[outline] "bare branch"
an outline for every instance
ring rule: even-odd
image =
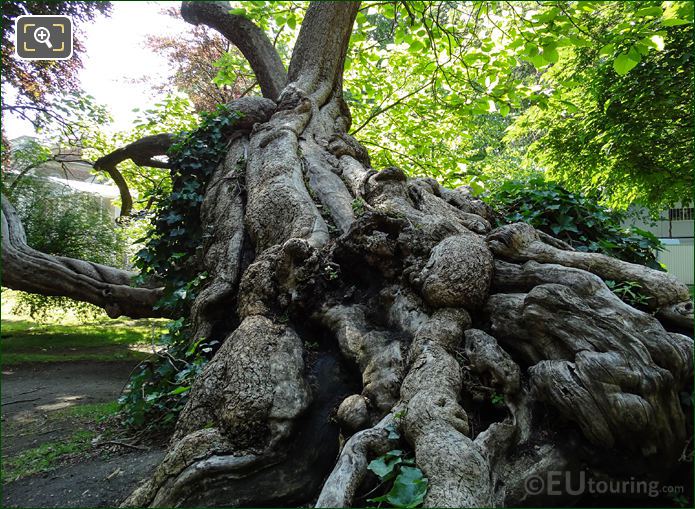
[[[129,158],[137,165],[158,168],[170,168],[169,164],[153,158],[159,155],[165,155],[172,143],[173,135],[166,133],[145,137],[116,150],[105,156],[98,159],[94,164],[95,169],[107,172],[119,189],[121,200],[120,216],[128,216],[132,210],[133,200],[126,181],[116,166]]]
[[[261,29],[250,20],[242,16],[230,14],[231,7],[227,1],[220,2],[182,2],[181,13],[184,20],[195,25],[203,24],[217,30],[240,50],[251,66],[260,85],[264,97],[276,100],[287,82],[287,74],[280,58],[271,41]]]
[[[110,317],[125,315],[136,318],[166,316],[162,310],[155,310],[154,306],[163,293],[161,288],[139,288],[131,286],[131,280],[135,274],[119,269],[77,259],[50,255],[36,250],[27,245],[24,229],[13,207],[3,194],[2,199],[1,227],[2,231],[2,256],[3,272],[2,285],[12,289],[50,296],[63,296],[90,303],[103,308]]]

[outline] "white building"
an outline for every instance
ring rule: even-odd
[[[81,159],[82,155],[80,149],[76,148],[58,149],[53,151],[55,158],[29,170],[26,174],[54,182],[58,185],[63,185],[75,192],[84,192],[98,197],[102,206],[114,219],[118,217],[120,208],[113,203],[121,198],[118,187],[110,183],[100,182],[90,163]],[[21,148],[23,144],[28,144],[36,142],[34,138],[23,136],[10,141],[10,146],[13,151]],[[11,166],[8,174],[12,177],[18,176],[24,168]]]
[[[695,228],[693,208],[690,203],[689,206],[668,209],[661,214],[659,219],[653,224],[642,222],[635,222],[634,226],[652,233],[660,239],[664,248],[657,259],[666,266],[668,271],[685,284],[694,285],[694,271],[695,259],[694,232]]]

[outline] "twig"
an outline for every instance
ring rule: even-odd
[[[4,403],[3,402],[0,406],[7,406],[19,403],[25,402],[29,402],[36,401],[42,399],[40,396],[39,398],[27,399],[22,399],[10,402]]]
[[[146,447],[119,441],[114,440],[110,440],[95,444],[94,447],[98,447],[106,445],[117,445],[144,451],[149,451],[151,448]]]
[[[42,389],[48,388],[45,386],[41,386],[43,387],[38,387],[29,391],[22,392],[17,394],[18,395],[24,395],[36,392]]]

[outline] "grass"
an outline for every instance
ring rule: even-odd
[[[118,402],[114,402],[78,405],[53,412],[48,415],[46,420],[39,425],[43,428],[50,428],[60,425],[68,425],[79,430],[60,439],[46,442],[36,447],[25,450],[14,456],[4,457],[2,463],[2,478],[4,482],[11,481],[42,472],[51,470],[59,466],[69,459],[82,454],[92,449],[92,440],[98,436],[97,425],[116,414],[118,410]],[[36,429],[28,429],[25,425],[9,431],[22,431],[29,434],[36,432]],[[2,431],[7,434],[8,428]],[[101,431],[102,435],[109,431]]]
[[[160,333],[163,325],[163,321],[148,321],[144,320],[134,321],[121,319],[106,323],[89,324],[74,326],[55,324],[41,324],[26,319],[22,320],[1,320],[0,333],[2,337],[2,365],[36,362],[79,361],[87,360],[96,361],[111,361],[140,360],[147,357],[146,348],[151,342],[152,337]]]
[[[97,423],[117,413],[119,406],[117,402],[113,402],[89,404],[84,404],[73,406],[52,412],[51,419],[61,420],[64,419],[73,419],[89,421]]]
[[[53,310],[44,321],[35,320],[31,317],[24,314],[17,314],[16,307],[18,293],[4,288],[1,293],[2,307],[2,319],[0,323],[0,334],[2,338],[1,365],[11,365],[25,363],[37,363],[75,361],[138,361],[147,357],[152,338],[162,333],[167,320],[131,320],[126,318],[110,319],[104,315],[87,323],[69,310]]]
[[[67,456],[83,452],[91,448],[91,441],[96,435],[96,431],[86,430],[74,432],[68,439],[47,442],[35,448],[26,450],[15,456],[4,459],[2,466],[2,477],[4,481],[14,480],[41,472],[53,469],[61,463]]]

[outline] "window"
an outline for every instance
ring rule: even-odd
[[[682,221],[693,220],[693,207],[689,208],[679,208],[669,209],[669,221]]]

